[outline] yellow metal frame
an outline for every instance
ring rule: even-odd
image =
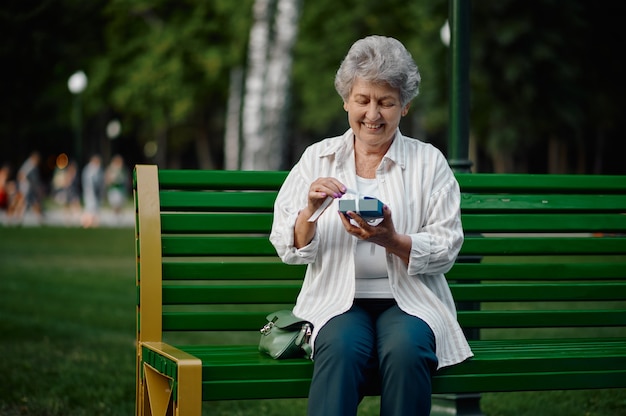
[[[157,165],[137,165],[135,169],[136,183],[134,194],[136,220],[135,225],[136,251],[136,284],[139,291],[139,300],[136,312],[137,321],[136,334],[136,416],[200,416],[202,404],[202,372],[201,360],[191,355],[162,342],[162,271],[160,205]],[[177,367],[177,381],[142,362],[142,347],[146,347],[176,363]],[[172,396],[172,384],[178,382],[176,398]]]

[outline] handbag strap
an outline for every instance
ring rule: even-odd
[[[266,318],[268,322],[272,322],[274,326],[281,328],[285,328],[290,327],[294,325],[308,323],[304,320],[295,316],[291,310],[280,310],[269,314]]]

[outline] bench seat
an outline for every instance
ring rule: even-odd
[[[471,393],[509,391],[553,390],[557,382],[560,389],[589,389],[589,378],[595,379],[594,388],[610,388],[622,384],[626,376],[626,340],[608,339],[597,339],[592,343],[578,339],[512,340],[487,340],[469,341],[476,356],[462,365],[446,368],[433,378],[433,393]],[[251,345],[223,346],[181,346],[181,350],[202,360],[202,397],[203,401],[249,399],[298,398],[306,397],[312,373],[312,362],[304,359],[292,359],[279,361],[260,355],[256,346]],[[151,357],[144,350],[144,361],[150,365],[157,366],[158,354]]]

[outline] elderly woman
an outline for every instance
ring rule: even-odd
[[[444,275],[452,266],[463,242],[459,186],[443,155],[432,145],[401,135],[398,122],[408,113],[411,100],[417,95],[420,79],[418,69],[410,54],[400,42],[389,37],[371,36],[355,42],[339,67],[334,85],[342,99],[350,127],[343,135],[323,140],[308,147],[287,177],[277,197],[270,240],[284,263],[307,264],[305,279],[294,309],[294,314],[313,323],[314,370],[308,403],[309,415],[355,415],[368,385],[379,385],[381,393],[381,415],[426,415],[430,414],[431,376],[437,369],[458,363],[473,355],[456,319],[456,308]],[[368,222],[355,211],[339,212],[337,200],[352,197],[349,192],[375,197],[384,202],[382,221]]]

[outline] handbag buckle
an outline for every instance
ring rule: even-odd
[[[260,330],[260,332],[261,334],[266,336],[270,334],[271,333],[271,329],[275,326],[275,323],[278,318],[279,317],[274,317],[273,320],[264,325]]]

